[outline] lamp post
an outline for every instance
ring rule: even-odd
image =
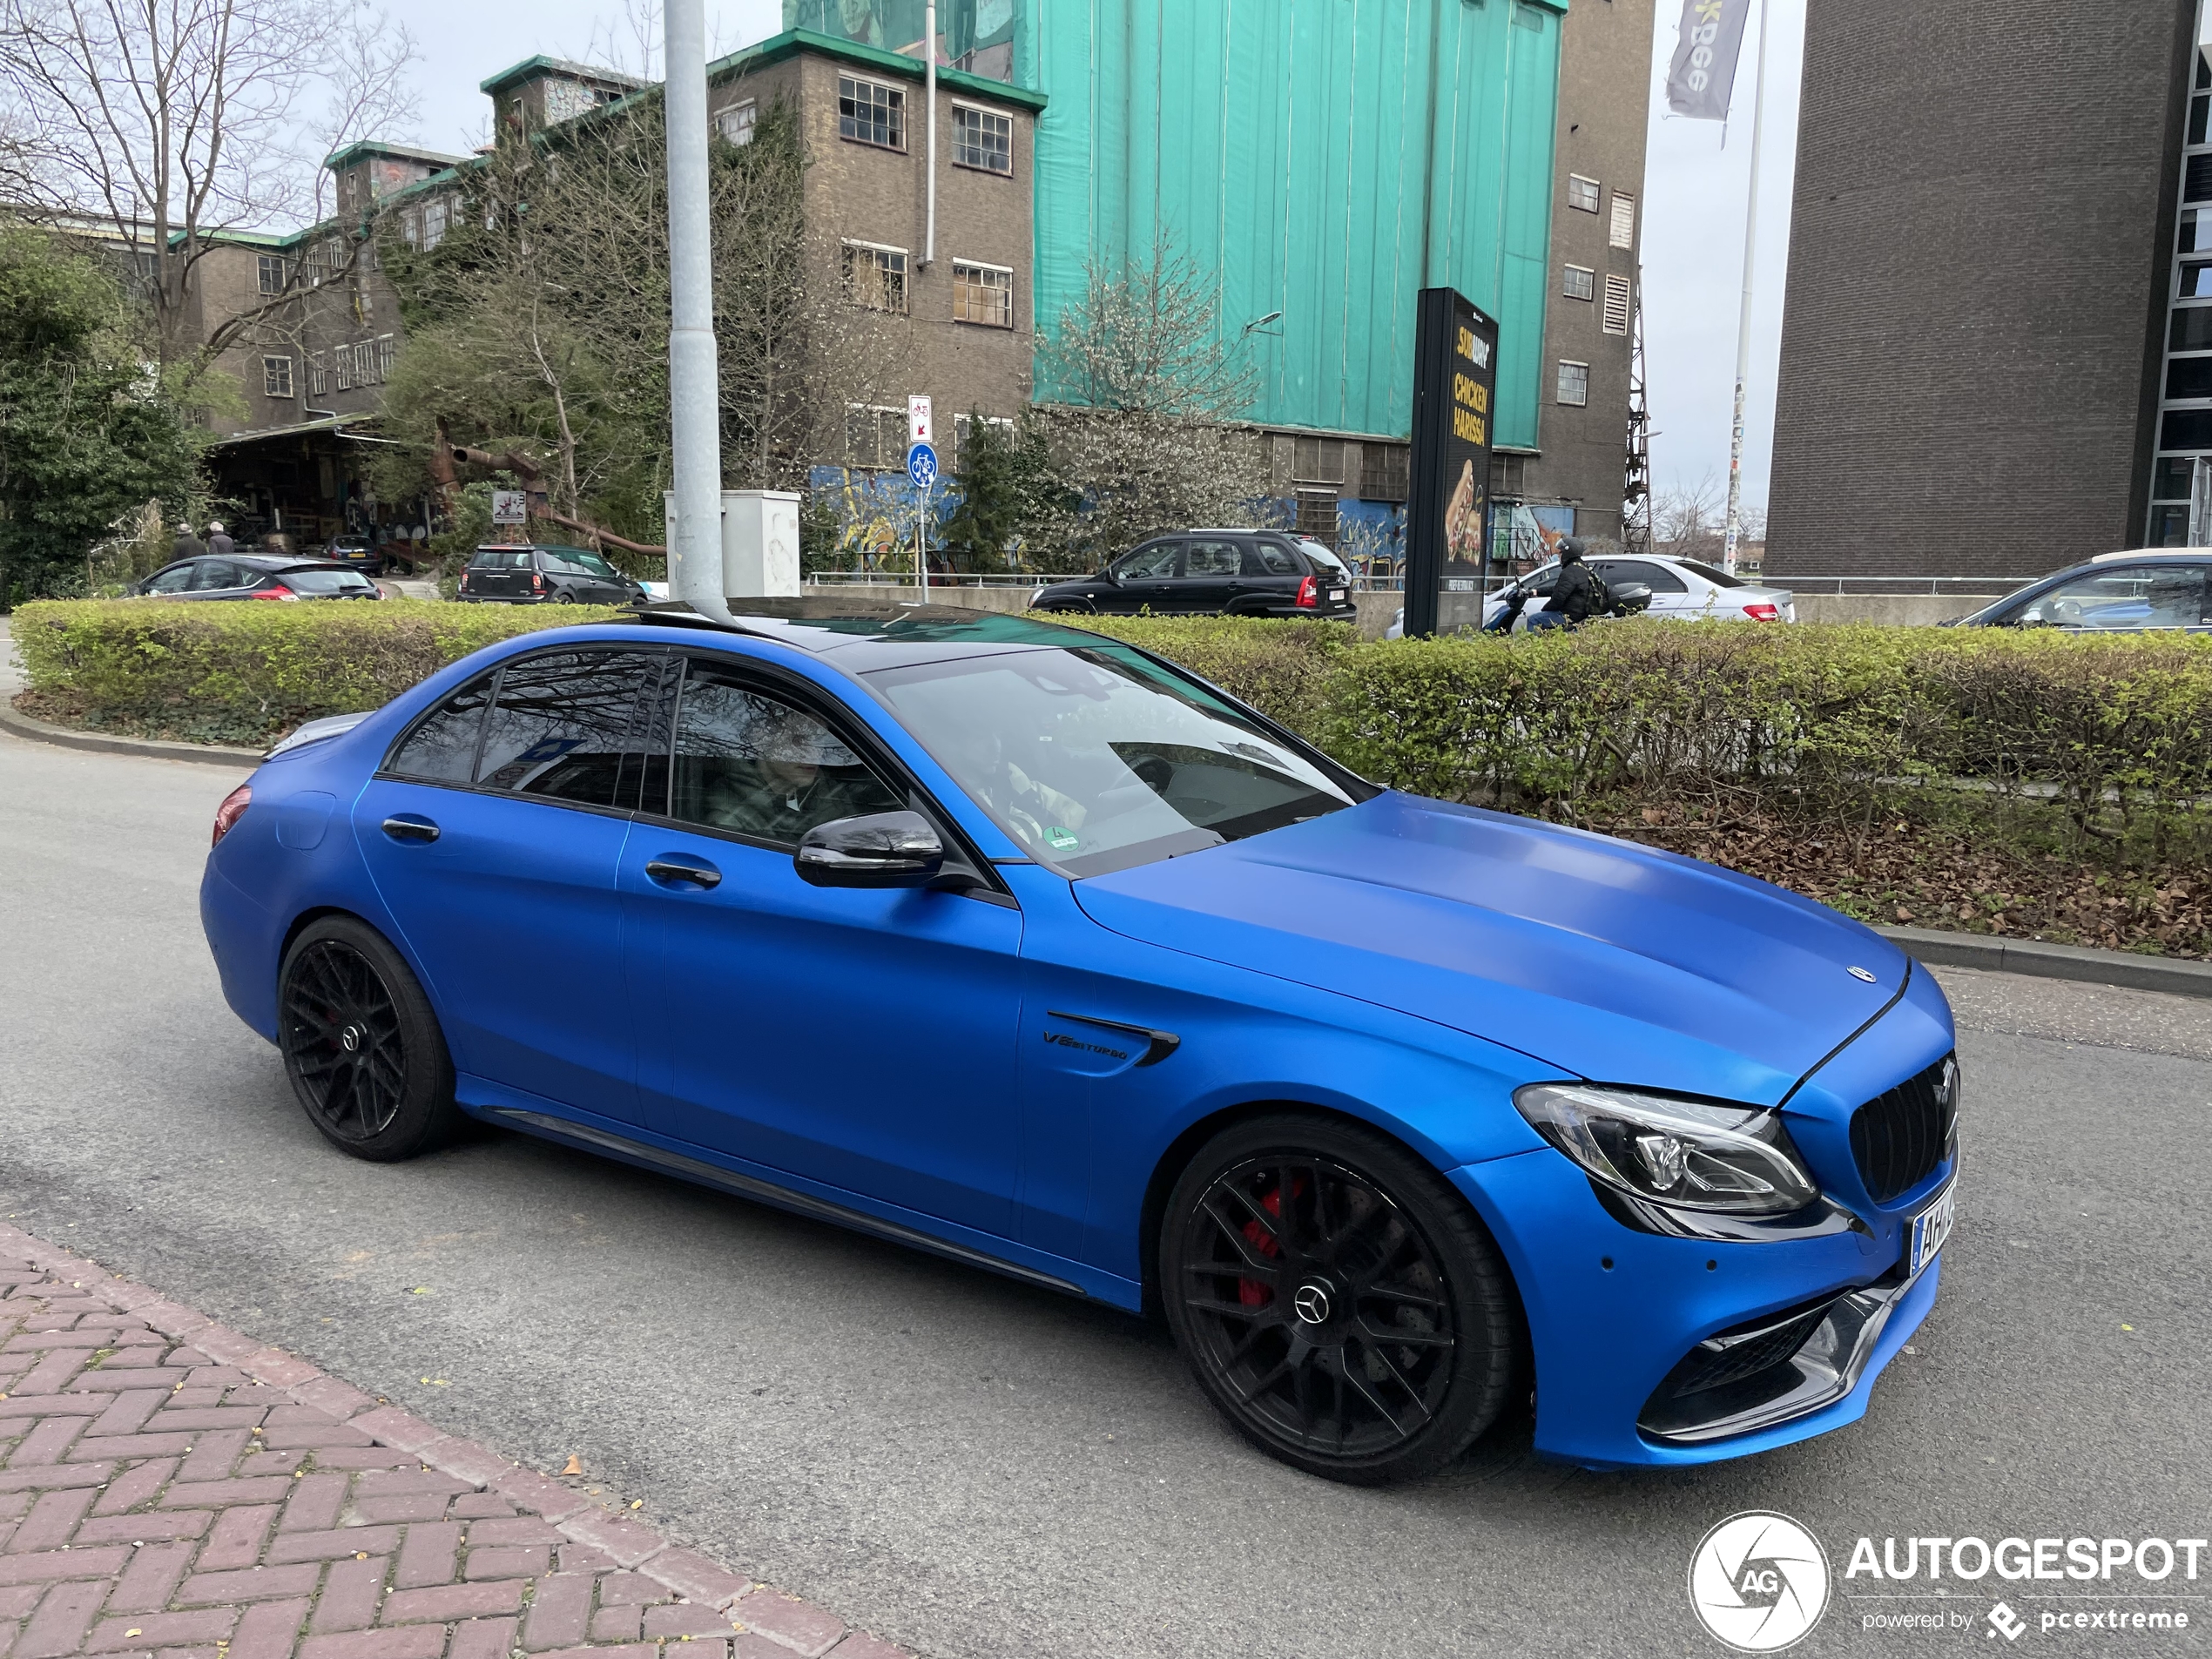
[[[704,0],[667,0],[664,11],[665,105],[671,322],[670,338],[672,498],[668,558],[671,595],[703,616],[729,621],[723,569],[718,361],[713,324]]]

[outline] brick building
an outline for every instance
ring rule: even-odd
[[[2212,350],[2212,311],[2170,323],[2182,193],[2212,203],[2212,155],[2189,144],[2206,136],[2202,99],[2192,118],[2199,0],[1810,0],[1769,522],[1769,575],[2029,575],[2187,531],[2187,513],[2153,515],[2154,475],[2170,507],[2212,447],[2212,361],[2182,356],[2172,390],[2208,394],[2161,408],[2169,326],[2177,346]]]

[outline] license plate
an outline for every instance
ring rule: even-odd
[[[1912,1218],[1907,1278],[1917,1276],[1943,1247],[1954,1224],[1957,1183],[1955,1178],[1928,1207]]]
[[[1330,594],[1330,602],[1333,604],[1343,604],[1346,600],[1348,596],[1346,590],[1331,590]]]

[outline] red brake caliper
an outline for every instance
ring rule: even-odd
[[[1264,1306],[1272,1299],[1272,1288],[1250,1278],[1240,1278],[1238,1284],[1239,1302],[1244,1307]],[[1272,1258],[1279,1255],[1279,1247],[1257,1219],[1246,1222],[1242,1230],[1244,1235],[1263,1256]],[[1262,1199],[1262,1207],[1271,1216],[1280,1217],[1281,1210],[1281,1188],[1279,1184]],[[1295,1184],[1292,1189],[1294,1195],[1300,1190]]]

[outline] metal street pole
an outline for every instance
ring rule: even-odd
[[[1744,444],[1747,386],[1752,341],[1752,311],[1757,250],[1760,168],[1764,122],[1764,90],[1766,69],[1768,26],[1773,0],[1762,0],[1750,164],[1750,180],[1746,215],[1745,246],[1723,568],[1730,575],[1736,573],[1741,530],[1742,460]]]
[[[664,13],[665,99],[671,317],[670,345],[673,520],[668,541],[671,596],[712,619],[730,621],[723,568],[717,347],[713,330],[704,0],[666,0]]]

